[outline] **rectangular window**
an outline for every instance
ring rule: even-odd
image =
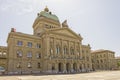
[[[23,42],[22,41],[18,41],[17,44],[17,46],[22,46],[23,44]]]
[[[39,62],[38,64],[38,68],[41,68],[41,64]]]
[[[50,52],[50,54],[53,54],[53,49],[51,47]]]
[[[41,48],[41,45],[37,43],[36,46],[36,48]]]
[[[0,56],[2,56],[2,52],[0,52]]]
[[[32,52],[28,52],[27,55],[28,58],[32,58]]]
[[[60,48],[58,46],[56,49],[56,53],[59,54],[60,52]]]
[[[32,47],[32,43],[30,42],[28,42],[27,46],[31,48]]]
[[[64,46],[63,53],[66,54],[67,54],[68,51],[66,46],[65,48]]]
[[[17,57],[22,57],[22,51],[17,51]]]
[[[17,68],[21,68],[21,62],[20,62],[18,63],[17,64]]]
[[[71,50],[71,54],[74,54],[74,49],[71,48],[70,52]]]
[[[39,58],[41,58],[41,54],[39,53],[37,53],[36,57]]]
[[[30,61],[27,66],[29,68],[33,67],[32,66]]]

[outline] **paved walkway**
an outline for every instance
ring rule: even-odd
[[[0,76],[0,80],[120,80],[120,71],[102,71],[100,72],[85,73],[77,74],[61,75],[41,75],[43,76],[39,75],[29,75],[15,76]]]

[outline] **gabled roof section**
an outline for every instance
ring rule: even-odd
[[[55,28],[47,30],[48,33],[57,34],[61,35],[66,36],[77,38],[81,40],[84,39],[79,35],[77,34],[69,28],[63,27],[65,28]]]
[[[42,39],[40,37],[33,35],[24,33],[18,32],[10,32],[8,36],[7,41],[7,43],[11,35],[12,36],[16,36],[29,38],[34,39]]]
[[[97,50],[91,51],[91,53],[98,53],[107,52],[116,53],[114,51],[108,50],[101,49]]]

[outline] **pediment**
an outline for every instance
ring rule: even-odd
[[[77,34],[70,29],[68,28],[62,28],[58,29],[55,29],[48,31],[53,34],[65,36],[69,37],[82,39],[82,37]]]

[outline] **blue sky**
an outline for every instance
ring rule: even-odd
[[[14,27],[18,32],[29,33],[27,34],[32,34],[33,32],[32,26],[34,21],[37,16],[37,14],[45,8],[45,6],[48,6],[49,10],[54,14],[55,14],[59,17],[60,21],[61,22],[63,22],[66,18],[68,22],[70,28],[77,33],[80,33],[83,38],[83,44],[90,44],[92,49],[92,50],[101,49],[106,49],[111,50],[116,52],[116,56],[119,56],[120,54],[120,42],[119,44],[120,39],[119,34],[120,36],[120,0],[0,0],[0,46],[5,46],[7,45],[6,41],[11,28]]]

